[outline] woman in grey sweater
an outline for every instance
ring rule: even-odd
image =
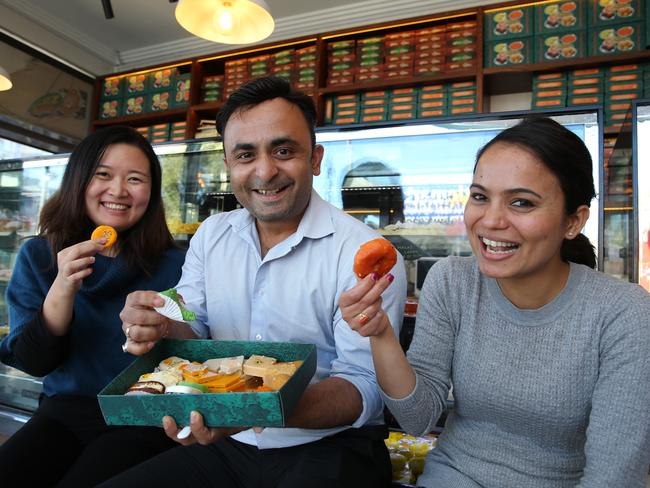
[[[625,283],[595,271],[596,259],[590,242],[580,231],[589,217],[589,205],[594,195],[591,157],[579,137],[550,119],[534,118],[503,131],[479,152],[464,219],[475,256],[469,258],[449,257],[431,268],[421,292],[414,336],[406,359],[381,307],[380,295],[390,281],[365,278],[339,298],[344,318],[353,329],[370,338],[377,375],[387,405],[404,429],[417,435],[429,432],[442,412],[452,383],[454,388],[454,406],[435,450],[431,451],[418,484],[438,488],[563,488],[567,487],[612,488],[644,487],[650,459],[650,295],[638,285]]]

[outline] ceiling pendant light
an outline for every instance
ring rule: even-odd
[[[10,78],[9,74],[5,69],[0,66],[0,91],[8,90],[12,88],[13,85]]]
[[[274,30],[274,21],[270,13],[268,5],[262,0],[180,0],[175,11],[176,18],[180,25],[194,35],[211,41],[228,44],[250,44],[266,39]]]

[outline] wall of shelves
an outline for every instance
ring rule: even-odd
[[[591,67],[605,67],[613,64],[636,63],[650,60],[650,50],[645,48],[646,37],[642,35],[642,50],[539,62],[533,54],[526,64],[485,67],[486,46],[495,38],[491,25],[486,28],[486,22],[493,23],[503,8],[506,12],[525,11],[531,18],[555,2],[524,3],[510,2],[501,5],[455,11],[428,17],[418,17],[396,22],[378,24],[356,29],[325,33],[252,48],[236,50],[212,56],[179,60],[175,65],[147,67],[138,72],[147,75],[157,70],[171,67],[190,74],[191,89],[188,104],[185,108],[172,108],[163,112],[142,113],[106,119],[99,118],[100,98],[103,82],[107,79],[121,78],[134,73],[117,73],[98,79],[92,117],[91,130],[111,124],[142,126],[181,121],[186,121],[185,139],[195,138],[200,120],[213,119],[221,104],[221,100],[205,102],[201,100],[201,83],[207,76],[223,76],[222,100],[239,81],[228,76],[228,65],[245,60],[258,60],[265,57],[272,58],[289,50],[294,52],[309,47],[315,48],[316,58],[313,67],[313,88],[302,89],[314,97],[319,115],[319,125],[323,125],[326,101],[330,97],[372,90],[417,87],[443,82],[448,83],[474,80],[476,84],[477,113],[490,112],[490,96],[532,91],[532,74]],[[416,34],[442,27],[450,28],[459,25],[475,31],[475,56],[472,67],[449,69],[449,63],[443,64],[441,70],[422,76],[417,76],[413,70],[407,76],[392,76],[389,71],[387,48],[383,45],[382,76],[360,82],[358,75],[351,74],[349,83],[332,84],[332,65],[329,46],[342,41],[358,41],[380,36],[384,39],[410,32]],[[573,2],[558,2],[558,6],[569,3],[584,11],[577,18],[578,25],[587,33],[586,18],[596,16],[591,11],[598,8],[592,0]],[[509,34],[502,40],[533,39],[533,32]],[[362,67],[347,59],[350,73],[356,73]],[[416,36],[412,49],[416,51],[423,46]],[[646,9],[643,1],[635,0],[636,9]],[[639,28],[644,28],[648,19],[639,21],[634,16]],[[298,84],[296,73],[297,67],[293,65],[293,85]],[[238,79],[243,81],[251,77],[249,73]],[[267,74],[273,74],[272,61]]]

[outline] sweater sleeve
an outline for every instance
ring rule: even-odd
[[[455,328],[446,304],[450,301],[445,299],[445,293],[449,291],[451,286],[449,278],[451,269],[449,260],[443,260],[436,264],[427,275],[420,296],[414,334],[408,353],[408,359],[416,374],[416,387],[406,398],[395,399],[383,394],[385,402],[403,429],[412,434],[420,435],[430,432],[445,409],[450,387],[450,379],[455,339]]]
[[[23,371],[33,376],[45,376],[62,364],[68,353],[70,340],[69,335],[55,336],[49,332],[43,323],[43,314],[39,311],[30,322],[25,323],[13,346],[13,355]]]
[[[7,291],[6,298],[9,309],[10,334],[0,343],[0,361],[34,376],[44,376],[60,365],[66,357],[69,345],[69,336],[56,337],[50,334],[43,324],[41,311],[44,300],[51,284],[53,271],[49,269],[49,250],[42,239],[32,239],[22,246],[17,257]]]
[[[606,318],[601,332],[599,376],[593,393],[585,450],[586,462],[583,476],[578,486],[582,488],[603,488],[617,486],[645,488],[650,457],[650,389],[647,382],[650,377],[650,296],[638,286],[628,286],[617,296],[609,296],[608,301],[619,306],[608,307],[617,311]]]

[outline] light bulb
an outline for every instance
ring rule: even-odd
[[[223,1],[221,8],[217,9],[213,18],[213,23],[216,29],[224,35],[227,36],[233,35],[237,30],[238,24],[238,20],[233,10],[232,2],[228,1]]]

